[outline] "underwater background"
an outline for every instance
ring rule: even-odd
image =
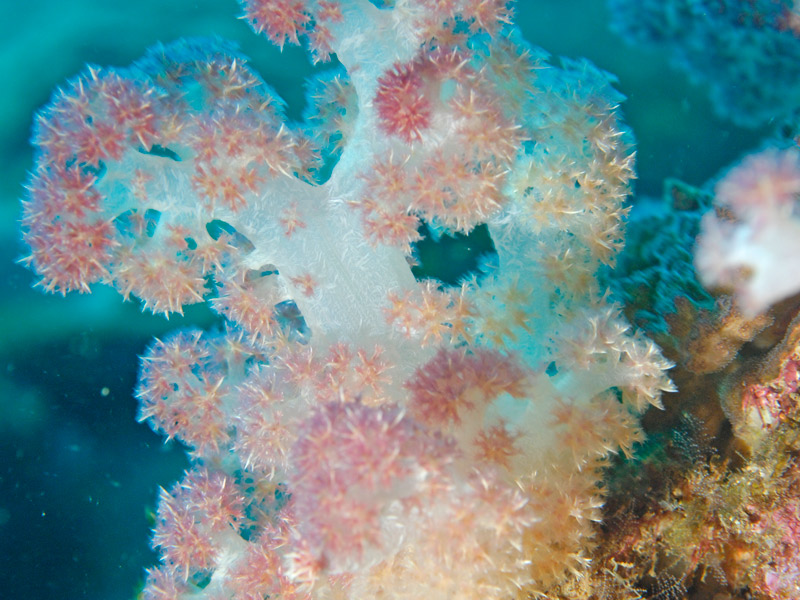
[[[28,142],[33,113],[47,102],[54,89],[82,70],[85,64],[124,66],[139,58],[150,45],[186,36],[218,36],[236,41],[253,66],[289,104],[289,117],[300,118],[304,105],[303,77],[327,66],[311,67],[302,49],[291,47],[280,52],[233,17],[241,11],[235,0],[152,0],[127,3],[95,0],[32,0],[25,4],[0,0],[0,69],[4,83],[0,97],[0,159],[4,168],[0,184],[0,495],[0,598],[100,598],[112,600],[134,598],[144,578],[144,567],[157,561],[148,541],[158,489],[176,480],[186,465],[185,451],[176,444],[166,444],[144,424],[137,423],[133,393],[139,356],[152,339],[183,325],[212,326],[215,317],[204,307],[187,310],[184,317],[169,320],[142,313],[136,302],[122,302],[115,291],[99,288],[91,295],[48,296],[31,287],[34,276],[15,262],[23,252],[18,230],[19,200],[33,155]],[[515,19],[526,39],[556,56],[585,57],[619,78],[618,89],[628,97],[622,108],[625,119],[637,138],[637,179],[634,198],[660,197],[665,178],[674,177],[699,187],[766,137],[770,129],[742,129],[715,116],[703,87],[692,85],[684,73],[672,67],[665,51],[630,46],[610,31],[608,10],[603,0],[518,0]]]

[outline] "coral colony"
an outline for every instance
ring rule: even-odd
[[[278,46],[305,41],[315,62],[334,54],[342,66],[312,80],[304,122],[288,122],[283,104],[233,46],[218,40],[189,39],[153,48],[129,68],[90,67],[57,92],[35,121],[36,162],[28,184],[22,224],[30,266],[47,292],[86,292],[100,282],[166,316],[196,302],[208,302],[225,324],[213,332],[185,329],[152,344],[142,358],[138,387],[139,417],[158,432],[185,445],[193,463],[182,479],[160,495],[153,541],[162,561],[147,572],[144,599],[186,598],[506,598],[559,593],[590,575],[594,532],[603,500],[599,470],[614,452],[629,455],[643,436],[637,416],[673,386],[664,373],[671,365],[652,342],[631,328],[595,278],[621,248],[633,159],[632,136],[619,119],[620,96],[611,77],[584,60],[550,62],[547,54],[521,40],[505,0],[338,0],[244,0],[244,19]],[[487,226],[496,252],[456,287],[412,276],[415,244],[423,234],[466,233]],[[774,158],[779,168],[797,158]]]

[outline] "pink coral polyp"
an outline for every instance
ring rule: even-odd
[[[382,126],[389,133],[395,135],[408,142],[420,140],[424,131],[430,124],[432,107],[430,101],[425,94],[425,81],[419,72],[419,68],[414,63],[403,65],[397,64],[383,77],[379,81],[379,87],[375,98],[375,102]]]

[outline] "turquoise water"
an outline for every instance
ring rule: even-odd
[[[149,45],[183,36],[216,35],[236,40],[260,73],[288,102],[290,115],[299,115],[304,105],[302,79],[313,70],[299,49],[279,52],[233,17],[240,11],[234,0],[103,2],[99,0],[18,2],[0,0],[0,62],[5,84],[0,99],[0,154],[4,171],[0,184],[0,397],[0,551],[2,557],[0,598],[131,598],[155,556],[149,549],[149,512],[154,507],[158,486],[175,481],[186,462],[181,448],[166,446],[149,429],[136,423],[133,393],[138,355],[153,336],[175,329],[183,322],[207,324],[211,317],[202,309],[188,311],[186,318],[170,320],[141,314],[135,303],[122,303],[116,293],[101,290],[92,296],[50,297],[31,289],[32,275],[14,262],[22,251],[16,231],[21,187],[33,159],[27,142],[33,112],[47,102],[53,90],[89,63],[124,66],[138,58]],[[517,21],[527,39],[556,55],[588,58],[619,77],[619,88],[628,98],[623,111],[637,138],[638,196],[659,196],[663,179],[673,176],[699,186],[762,139],[767,132],[740,129],[715,116],[702,88],[691,85],[684,74],[671,68],[667,56],[656,50],[631,48],[608,31],[608,16],[601,0],[519,0]]]

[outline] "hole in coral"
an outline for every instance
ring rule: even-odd
[[[257,269],[249,270],[245,275],[245,281],[251,282],[262,277],[265,277],[273,275],[278,275],[280,274],[276,266],[271,264],[266,264]]]
[[[194,574],[190,577],[191,582],[197,587],[202,590],[208,586],[212,579],[213,571],[209,570],[210,571],[201,571]]]
[[[206,229],[209,235],[212,239],[217,240],[224,235],[227,236],[227,243],[245,254],[252,252],[255,248],[254,244],[245,236],[237,231],[235,227],[224,221],[216,219],[206,224]]]
[[[140,153],[159,157],[167,158],[177,162],[181,162],[182,160],[178,154],[174,151],[168,148],[155,144],[148,150],[141,148],[137,149]]]
[[[120,235],[128,237],[135,237],[137,229],[136,228],[136,216],[137,212],[136,209],[130,209],[120,214],[114,219],[114,223]]]
[[[454,286],[471,277],[481,280],[487,271],[486,265],[496,262],[497,254],[487,226],[483,224],[476,227],[468,234],[456,233],[451,235],[439,232],[426,223],[422,223],[418,232],[424,237],[413,244],[412,249],[418,264],[412,268],[412,272],[417,280],[434,279],[446,285]]]
[[[145,234],[149,237],[153,237],[154,234],[160,220],[161,212],[155,209],[147,209],[144,214],[144,230]]]
[[[298,307],[293,300],[286,300],[275,305],[273,315],[280,328],[290,341],[294,341],[305,344],[310,340],[311,335],[311,331]]]

